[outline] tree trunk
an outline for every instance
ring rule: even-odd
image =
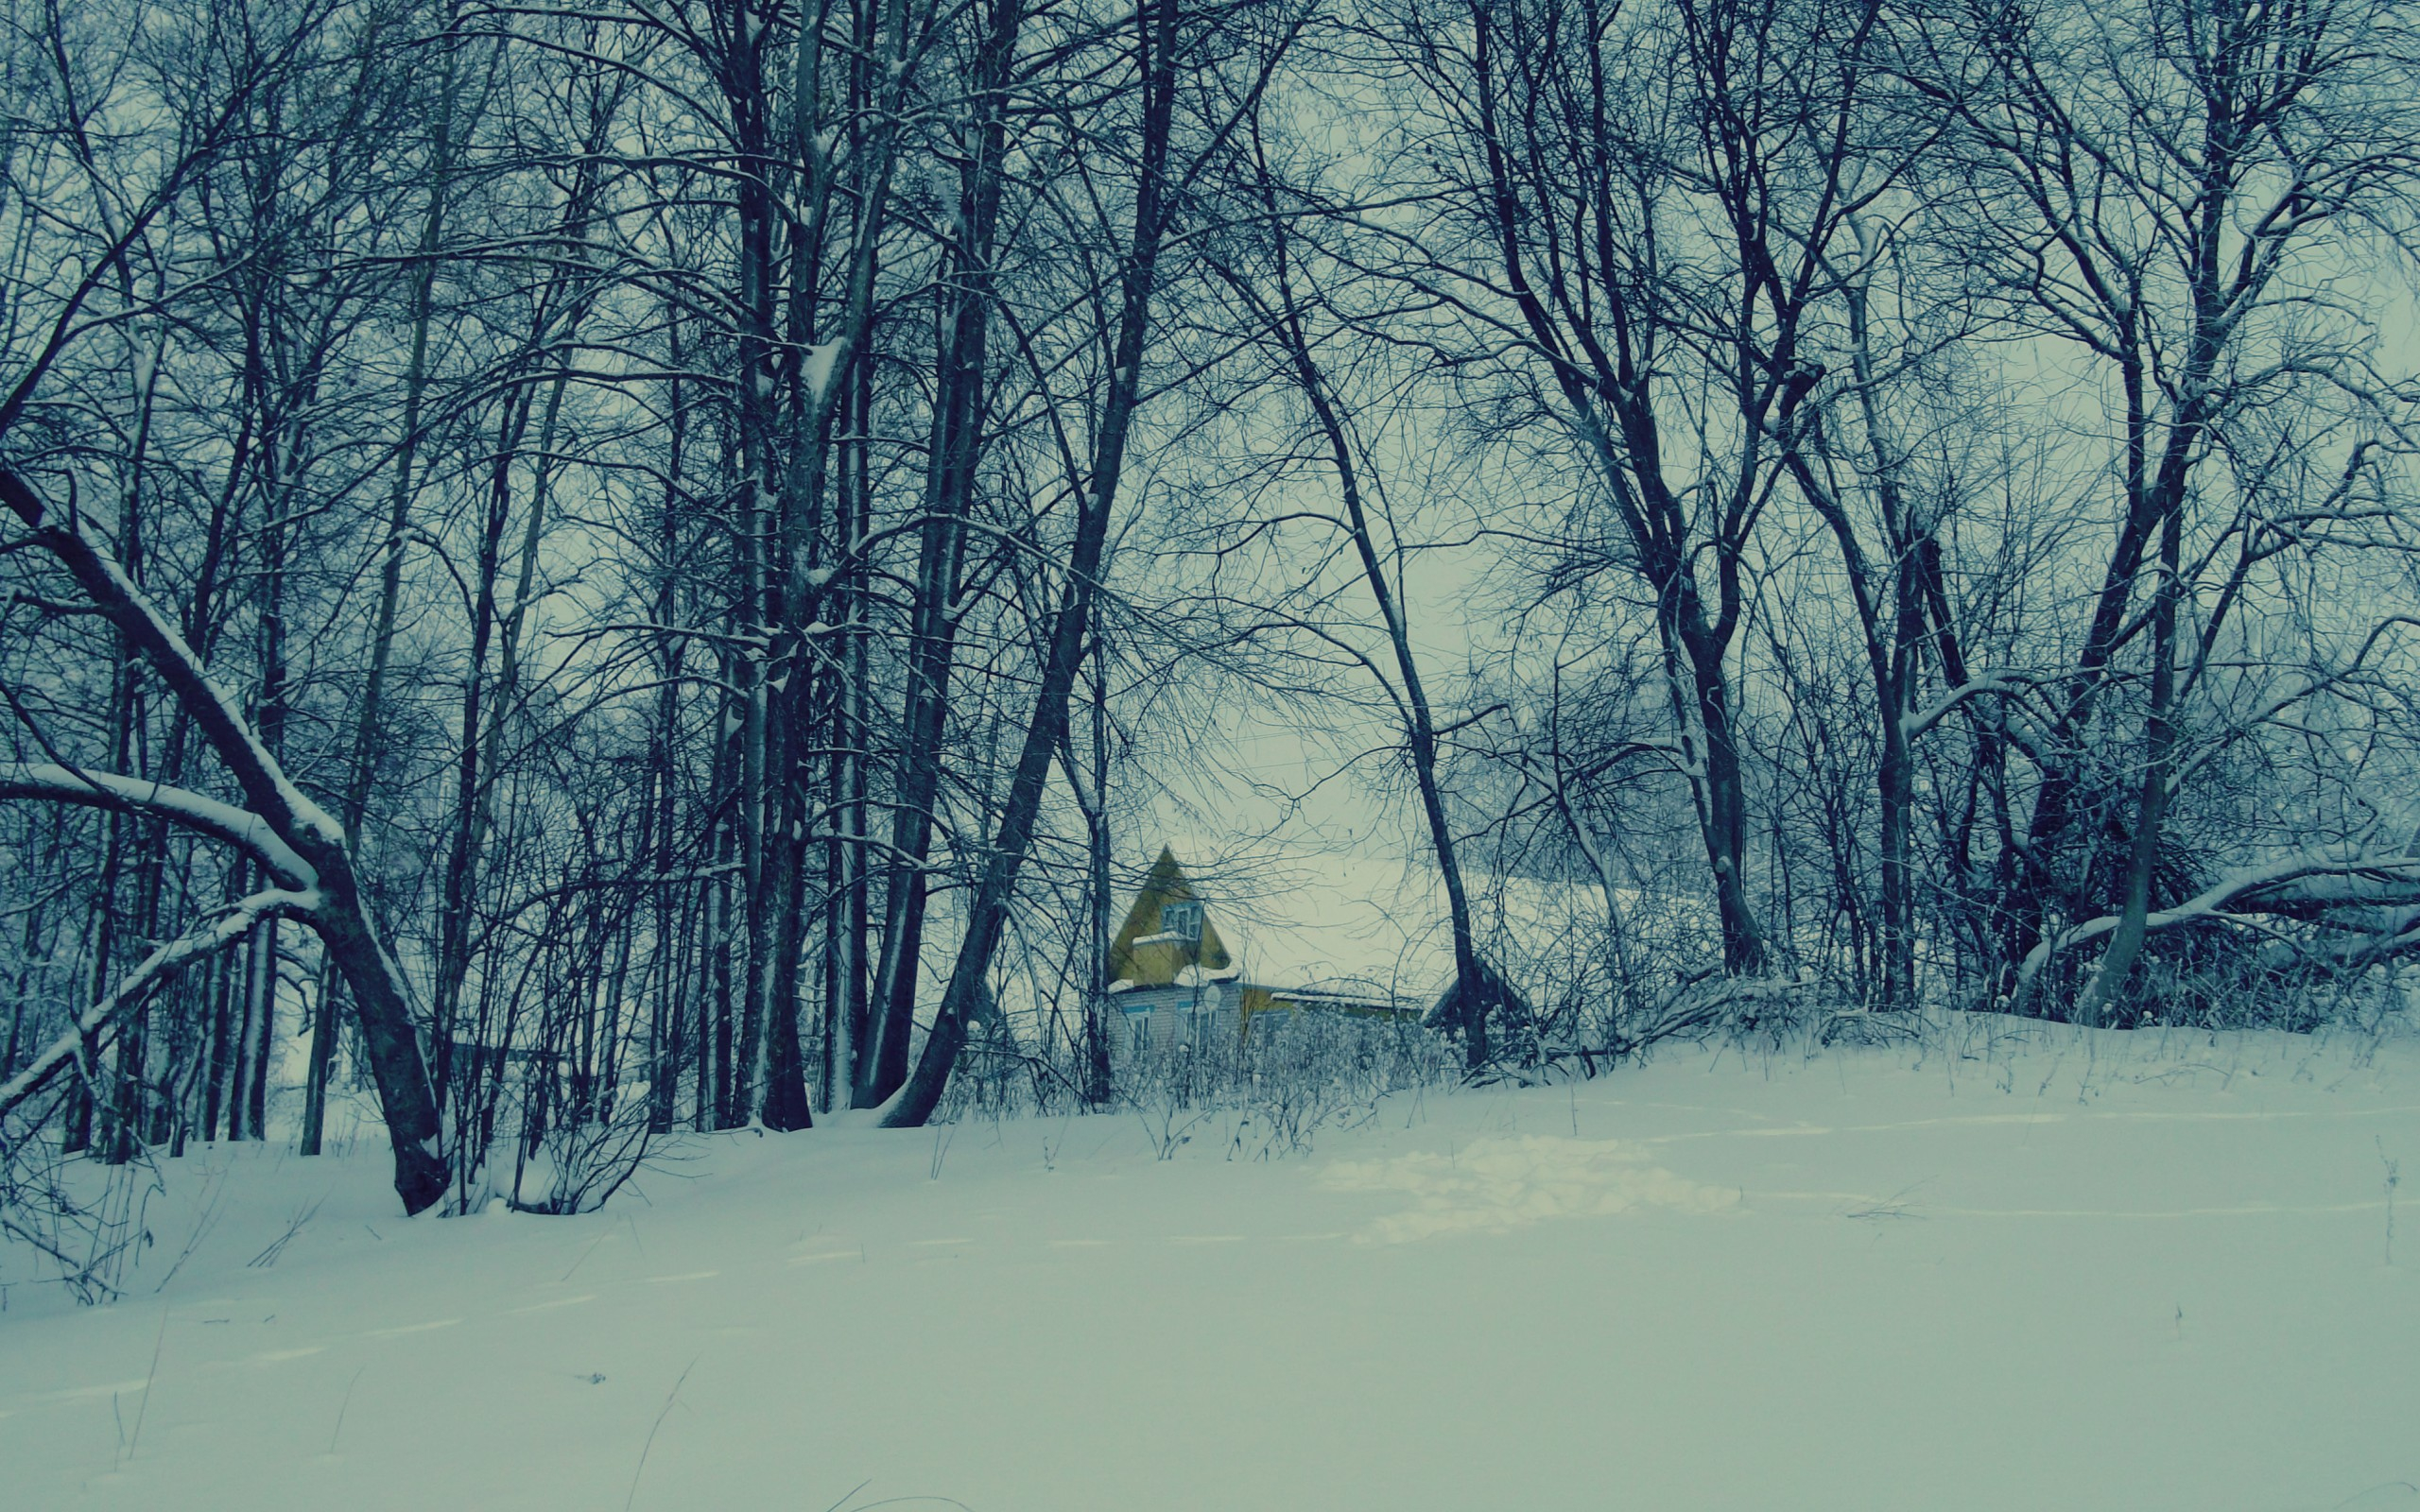
[[[290,885],[316,881],[318,901],[307,919],[351,990],[394,1151],[396,1188],[409,1213],[421,1211],[442,1197],[447,1181],[436,1106],[427,1081],[402,974],[376,934],[354,870],[349,836],[340,825],[302,795],[171,625],[142,595],[121,568],[88,538],[79,520],[48,521],[44,503],[15,474],[0,471],[0,497],[29,527],[33,540],[66,568],[89,599],[147,662],[210,747],[244,798],[244,808],[314,875],[282,880]]]
[[[354,748],[339,817],[350,845],[360,848],[383,741],[381,719],[400,600],[406,540],[415,490],[415,473],[423,427],[436,276],[451,184],[458,47],[451,16],[441,48],[441,78],[427,206],[422,223],[411,282],[411,325],[399,434],[381,550],[380,587],[370,645],[370,662],[354,726]],[[326,992],[314,1016],[299,1154],[314,1157],[320,1152],[325,1122],[327,1084],[339,1016],[332,1007],[336,993]],[[430,1138],[435,1138],[435,1113],[432,1106]],[[441,1194],[445,1179],[441,1174],[436,1189]]]
[[[1175,88],[1177,24],[1183,0],[1143,0],[1136,18],[1144,84],[1144,105],[1134,216],[1111,376],[1067,570],[1066,585],[1051,624],[1036,702],[1027,726],[1008,795],[969,911],[966,934],[916,1068],[882,1118],[886,1127],[919,1127],[929,1119],[948,1083],[970,1020],[981,1000],[1040,811],[1051,758],[1064,742],[1069,708],[1131,430],[1141,393],[1141,363],[1150,322],[1150,305],[1170,210],[1165,199]]]
[[[971,78],[974,140],[959,176],[959,241],[951,249],[924,506],[908,697],[902,724],[902,762],[882,955],[874,993],[880,1015],[879,1041],[870,1074],[859,1074],[855,1106],[878,1107],[907,1077],[924,930],[931,843],[941,788],[949,682],[956,656],[966,521],[973,507],[985,433],[992,286],[1007,141],[1008,87],[1026,0],[989,0],[985,40]]]
[[[1518,1003],[1478,954],[1471,909],[1438,776],[1438,740],[1432,711],[1393,585],[1382,562],[1361,492],[1359,473],[1343,421],[1314,356],[1292,279],[1288,234],[1263,163],[1260,194],[1271,221],[1279,326],[1295,383],[1309,406],[1336,471],[1349,537],[1392,651],[1402,692],[1398,706],[1434,858],[1446,896],[1456,975],[1451,992],[1462,1039],[1466,1069],[1477,1071],[1490,1060],[1490,1015],[1518,1011]]]

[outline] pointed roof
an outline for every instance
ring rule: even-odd
[[[1222,858],[1214,841],[1195,840],[1210,856],[1202,871],[1212,901],[1204,909],[1200,940],[1167,938],[1162,912],[1170,902],[1203,902],[1203,894],[1168,847],[1162,848],[1112,941],[1110,981],[1142,988],[1222,980],[1291,997],[1428,1005],[1456,979],[1443,885],[1426,857],[1372,850],[1263,850],[1239,862]],[[1559,980],[1586,980],[1601,954],[1607,902],[1596,884],[1467,871],[1481,955],[1515,988],[1545,971]],[[1638,903],[1635,894],[1616,894],[1625,913]]]
[[[1203,907],[1198,938],[1169,938],[1161,915],[1168,903],[1202,902],[1171,850],[1164,845],[1111,944],[1107,971],[1112,981],[1127,981],[1142,987],[1171,985],[1185,967],[1197,967],[1212,975],[1229,973],[1233,964],[1231,953]]]

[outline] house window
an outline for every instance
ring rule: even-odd
[[[1201,939],[1202,923],[1202,907],[1199,902],[1173,902],[1163,904],[1160,917],[1160,932],[1164,936],[1196,942]]]

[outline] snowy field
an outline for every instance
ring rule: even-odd
[[[688,1141],[599,1215],[402,1221],[375,1154],[308,1162],[248,1145],[175,1161],[149,1214],[156,1240],[119,1303],[92,1311],[20,1280],[0,1317],[0,1504],[11,1508],[970,1508],[979,1512],[1201,1509],[1926,1508],[2420,1509],[2420,1199],[2394,1212],[2389,1160],[2420,1177],[2420,1044],[2267,1037],[2095,1036],[1980,1022],[1953,1030],[1963,1045],[1763,1056],[1688,1050],[1579,1086],[1401,1098],[1277,1159],[1236,1114],[1207,1119],[1168,1160],[1137,1116]]]

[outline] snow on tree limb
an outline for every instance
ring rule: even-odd
[[[0,799],[31,799],[147,814],[236,846],[267,867],[283,884],[295,888],[317,887],[318,872],[256,815],[233,805],[147,779],[55,765],[0,764]]]
[[[450,1177],[438,1145],[441,1118],[419,1046],[408,981],[388,950],[355,874],[345,827],[295,785],[231,694],[211,678],[199,655],[126,572],[112,547],[71,508],[59,520],[22,477],[0,466],[0,500],[26,524],[34,543],[60,561],[86,596],[147,662],[202,736],[244,799],[240,808],[129,779],[115,791],[102,778],[65,767],[16,769],[26,795],[71,801],[116,801],[256,847],[272,840],[282,851],[269,868],[304,886],[285,890],[273,906],[300,915],[313,929],[349,987],[396,1160],[396,1189],[409,1214],[441,1199]]]
[[[194,721],[244,795],[245,806],[263,818],[292,848],[301,851],[345,845],[344,833],[330,815],[293,785],[228,692],[216,682],[179,629],[153,607],[108,547],[90,533],[78,514],[55,522],[45,502],[15,472],[0,468],[0,501],[26,522],[36,541],[60,561],[97,609],[141,652]]]
[[[1966,682],[1945,693],[1930,705],[1902,717],[1903,739],[1911,743],[1929,731],[1961,706],[1978,696],[1994,696],[2009,698],[2019,697],[2031,691],[2032,685],[2030,680],[2004,675],[1977,676]]]
[[[277,888],[261,891],[217,909],[182,936],[160,946],[105,997],[86,1010],[80,1018],[0,1087],[0,1118],[37,1091],[53,1074],[78,1057],[84,1045],[121,1011],[138,1002],[160,981],[201,957],[233,946],[267,917],[283,913],[308,914],[321,902],[316,890]]]
[[[2156,932],[2214,918],[2255,913],[2307,918],[2326,909],[2344,906],[2373,906],[2420,901],[2420,858],[2404,855],[2327,856],[2306,853],[2230,873],[2189,900],[2146,916],[2146,932]],[[2042,968],[2057,954],[2114,931],[2121,917],[2112,913],[2078,923],[2036,944],[2025,958],[2013,996],[2020,1004],[2027,998]]]

